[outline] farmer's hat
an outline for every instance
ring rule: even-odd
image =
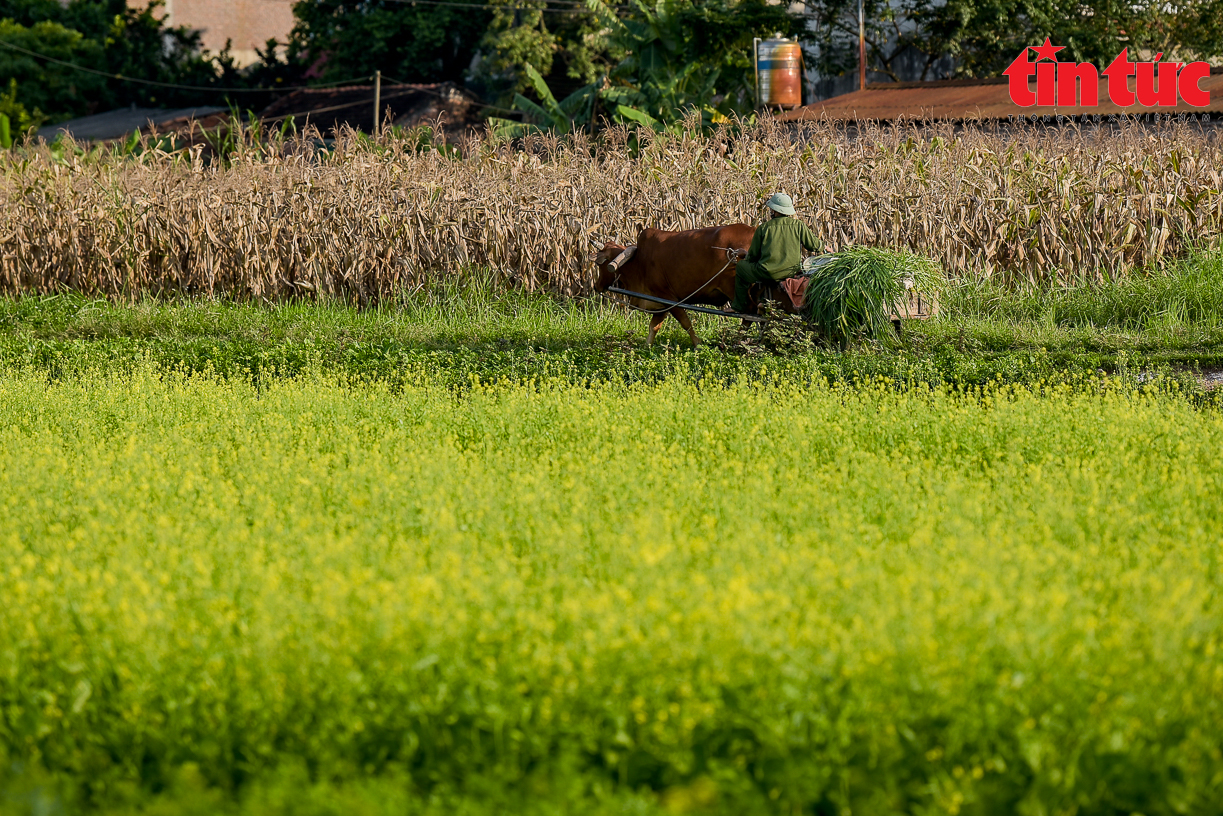
[[[778,192],[773,195],[764,205],[780,214],[791,216],[796,214],[792,199],[784,193]]]

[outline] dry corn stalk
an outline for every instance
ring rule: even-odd
[[[205,165],[198,149],[169,154],[153,149],[134,159],[54,155],[46,148],[0,162],[0,288],[9,293],[73,290],[116,297],[186,293],[247,298],[322,295],[367,302],[421,283],[487,267],[505,284],[575,295],[589,291],[592,280],[591,250],[595,239],[632,239],[643,226],[678,229],[758,219],[761,199],[780,188],[794,195],[804,217],[832,250],[856,243],[932,254],[951,274],[1035,282],[1115,276],[1182,254],[1193,244],[1217,241],[1223,229],[1223,141],[1183,126],[1113,131],[953,131],[905,126],[852,132],[818,122],[793,131],[770,125],[737,134],[644,136],[636,145],[626,130],[610,130],[600,142],[542,136],[517,146],[475,137],[447,149],[418,148],[419,140],[388,135],[378,142],[341,133],[332,152],[319,154],[305,138],[273,150],[243,149],[226,164]]]

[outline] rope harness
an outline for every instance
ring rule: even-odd
[[[688,295],[674,304],[657,309],[651,309],[637,306],[630,302],[626,303],[629,307],[647,314],[657,314],[664,313],[683,306],[715,280],[730,266],[738,260],[737,249],[730,247],[710,247],[716,250],[721,250],[726,253],[727,261],[717,272]],[[617,272],[612,284],[618,286],[620,279],[620,269],[632,258],[636,251],[636,245],[627,248],[608,264]]]

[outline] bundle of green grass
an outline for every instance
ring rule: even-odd
[[[808,260],[803,269],[809,280],[805,295],[804,316],[829,339],[844,342],[870,336],[886,342],[893,337],[890,325],[895,306],[910,288],[929,296],[937,294],[945,277],[941,268],[934,260],[911,252],[861,246],[853,246],[834,254]]]

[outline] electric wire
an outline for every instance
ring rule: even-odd
[[[369,97],[341,104],[325,107],[278,115],[273,117],[259,117],[259,122],[264,124],[279,122],[291,118],[295,120],[301,118],[308,121],[311,116],[339,111],[346,109],[370,104],[373,100],[372,89]],[[412,90],[382,96],[380,101],[384,101],[409,97],[417,93],[421,93],[444,99],[445,95],[427,88],[383,76],[384,81],[392,83],[397,87],[407,87]],[[471,105],[503,113],[515,114],[520,112],[468,100]]]
[[[349,108],[368,105],[373,101],[372,91],[370,98],[358,100],[342,104],[295,113],[284,114],[273,117],[260,117],[259,121],[265,123],[281,121],[288,118],[307,117],[317,114],[333,112]],[[382,96],[380,101],[387,101],[413,95],[416,89],[412,91]]]
[[[86,73],[123,81],[164,88],[197,91],[209,91],[221,93],[260,93],[302,90],[330,87],[355,83],[372,77],[360,77],[317,85],[256,88],[240,88],[188,85],[176,83],[169,83],[126,76],[121,74],[93,69],[33,51],[0,39],[0,46],[40,59]]]
[[[384,74],[382,78],[384,82],[390,82],[398,86],[409,86],[421,92],[435,96],[441,99],[446,99],[445,95],[427,88],[390,77]],[[515,114],[522,112],[483,103],[470,99],[469,98],[468,103],[476,107],[492,110],[504,113]]]

